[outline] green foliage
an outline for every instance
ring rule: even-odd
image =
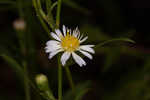
[[[149,85],[150,79],[150,60],[149,53],[147,54],[142,48],[142,50],[137,47],[134,48],[128,44],[136,45],[136,42],[132,40],[135,29],[124,29],[123,17],[120,14],[119,7],[111,0],[107,0],[95,1],[98,5],[102,7],[104,11],[106,20],[106,24],[108,31],[104,32],[102,25],[98,24],[96,19],[96,23],[94,23],[94,16],[102,13],[98,10],[95,10],[96,15],[90,7],[87,8],[79,3],[83,1],[67,0],[62,0],[63,5],[68,9],[61,10],[60,2],[56,1],[54,2],[50,0],[29,0],[0,0],[0,11],[2,11],[0,22],[2,22],[6,25],[2,26],[2,31],[0,37],[0,57],[7,62],[10,68],[15,72],[17,77],[23,82],[24,88],[20,88],[18,80],[15,84],[19,87],[18,90],[26,94],[21,96],[17,93],[16,93],[18,100],[21,98],[25,98],[27,100],[45,100],[54,100],[61,95],[61,85],[63,89],[63,100],[82,100],[87,94],[91,89],[95,93],[91,98],[87,98],[87,100],[94,100],[93,98],[96,96],[102,98],[96,98],[96,100],[150,100],[150,89]],[[64,24],[72,25],[72,23],[79,23],[79,28],[83,34],[88,36],[88,40],[87,43],[95,45],[95,49],[96,53],[93,60],[89,62],[87,60],[88,65],[83,68],[78,68],[73,60],[71,58],[67,63],[66,69],[67,82],[63,76],[61,72],[57,77],[55,66],[58,66],[55,58],[49,61],[47,56],[44,51],[45,44],[47,40],[51,39],[50,32],[55,30],[55,28]],[[49,82],[46,83],[46,88],[50,89],[43,91],[40,90],[33,80],[38,73],[44,73],[48,78]],[[13,29],[12,22],[16,17],[23,19],[27,23],[27,27],[24,31],[20,32]],[[3,94],[0,95],[0,100],[11,100],[6,92],[7,95]],[[57,78],[59,75],[62,77],[59,81],[63,80],[62,85],[61,83],[58,91],[57,88]],[[95,87],[91,86],[91,81],[86,81],[91,79],[93,84],[94,82]],[[71,19],[65,19],[67,13],[69,18]],[[115,36],[110,33],[117,32]],[[86,57],[83,57],[83,55],[79,54],[82,57],[86,60]],[[7,87],[5,91],[10,91]],[[0,90],[0,94],[4,91]],[[89,4],[93,7],[95,5]],[[83,2],[87,2],[88,1],[84,0]],[[77,15],[79,19],[75,17]],[[60,8],[59,10],[58,5]]]
[[[4,54],[2,54],[1,57],[6,61],[7,61],[10,66],[13,70],[14,71],[16,72],[17,76],[20,76],[20,78],[23,77],[23,73],[24,73],[22,69],[21,70],[21,66],[15,61],[16,60],[11,57]]]
[[[82,98],[90,89],[91,82],[90,81],[86,81],[88,82],[81,83],[77,85],[76,86],[74,91],[71,90],[67,91],[65,95],[64,94],[64,99],[62,100],[82,100]]]
[[[100,47],[110,43],[121,41],[126,42],[136,43],[132,40],[127,38],[116,38],[118,39],[113,39],[105,41],[96,45],[95,48],[100,48]]]

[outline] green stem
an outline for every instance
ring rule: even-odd
[[[39,0],[37,0],[37,5],[39,12],[41,16],[48,24],[51,28],[53,31],[54,29],[54,27],[53,16],[51,15],[51,11],[49,15],[46,15],[43,10],[41,6],[41,1]]]
[[[58,55],[58,100],[62,100],[62,67],[60,61],[60,55]],[[56,28],[59,28],[60,21],[60,17],[61,5],[61,0],[58,0],[57,10],[56,21]]]
[[[28,82],[28,78],[27,65],[25,61],[23,61],[24,71],[25,75],[24,73],[24,84],[25,94],[26,100],[30,100],[30,86]]]
[[[44,20],[48,20],[47,19],[46,15],[42,9],[41,5],[41,1],[39,0],[37,0],[37,5],[39,12],[41,16]]]
[[[22,0],[17,0],[18,9],[19,15],[22,19],[24,15],[23,13],[23,9]]]
[[[24,75],[24,86],[25,96],[25,100],[30,100],[30,86],[28,82],[28,77],[27,73],[28,75],[27,68],[27,64],[25,60],[23,60],[22,64],[24,68],[24,70],[23,70],[25,74]],[[18,37],[20,45],[21,50],[23,55],[25,55],[25,42],[24,35],[24,31],[20,31],[18,34]],[[18,8],[19,12],[19,16],[22,18],[24,18],[23,7],[23,1],[21,0],[17,0]]]
[[[53,3],[50,9],[51,13],[54,8],[58,3],[57,1]]]
[[[50,0],[45,0],[46,2],[46,6],[47,14],[50,10],[50,8],[52,4],[52,1]]]
[[[46,24],[43,20],[40,14],[40,10],[39,12],[36,0],[32,0],[33,4],[34,7],[37,15],[43,27],[48,34],[48,36],[50,36],[49,32],[50,34],[50,31]]]
[[[62,68],[61,64],[59,60],[60,60],[59,57],[60,59],[60,55],[58,55],[58,100],[62,100]]]
[[[60,21],[60,17],[61,7],[61,0],[58,0],[57,9],[56,22],[56,27],[59,28]]]
[[[55,22],[52,14],[51,7],[52,5],[53,7],[52,1],[50,0],[46,0],[46,4],[47,14],[47,20],[46,20],[49,25],[52,29],[53,32],[55,29]],[[56,0],[56,2],[57,2],[57,1]]]
[[[68,80],[71,88],[72,88],[72,92],[74,92],[74,85],[71,73],[69,67],[70,66],[65,66],[65,69]]]
[[[56,100],[52,94],[52,93],[49,92],[51,91],[46,91],[46,94],[48,98],[48,100]]]

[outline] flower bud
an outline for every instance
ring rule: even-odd
[[[25,30],[26,26],[26,24],[24,20],[22,19],[16,19],[13,23],[13,25],[14,29],[22,31]]]
[[[42,74],[38,74],[40,75],[37,75],[35,79],[36,81],[36,83],[38,87],[41,91],[45,91],[49,90],[48,80],[46,76]]]

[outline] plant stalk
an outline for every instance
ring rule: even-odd
[[[69,67],[70,66],[65,66],[65,69],[68,80],[73,93],[74,93],[74,86],[75,88],[74,84],[71,73]]]
[[[35,8],[35,10],[40,22],[41,22],[41,24],[45,30],[48,34],[49,37],[50,35],[49,36],[50,31],[46,24],[42,18],[41,13],[40,13],[38,5],[36,0],[32,0],[34,8]]]
[[[24,73],[24,83],[25,95],[26,99],[24,100],[30,100],[30,86],[28,82],[28,75],[27,68],[27,64],[24,60],[23,62],[24,70],[25,75]]]
[[[62,100],[62,68],[61,64],[59,60],[60,60],[60,55],[58,55],[58,100]]]
[[[62,1],[60,0],[58,0],[57,9],[56,22],[56,28],[59,28],[60,20],[61,5]]]

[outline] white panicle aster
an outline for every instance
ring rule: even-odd
[[[83,35],[80,35],[80,32],[77,27],[73,32],[69,29],[67,29],[63,24],[63,29],[62,27],[63,33],[58,29],[55,30],[55,33],[52,32],[50,33],[51,35],[55,40],[49,40],[46,44],[45,50],[47,54],[48,52],[49,54],[49,59],[50,59],[54,56],[60,52],[64,52],[61,57],[61,62],[63,66],[67,63],[65,62],[70,58],[71,54],[73,58],[77,64],[81,67],[86,65],[86,63],[80,56],[75,53],[77,51],[81,52],[84,55],[90,59],[92,59],[92,57],[91,53],[94,54],[95,52],[93,48],[91,48],[95,46],[93,45],[82,45],[80,44],[87,40],[88,37],[87,36],[83,38]]]

